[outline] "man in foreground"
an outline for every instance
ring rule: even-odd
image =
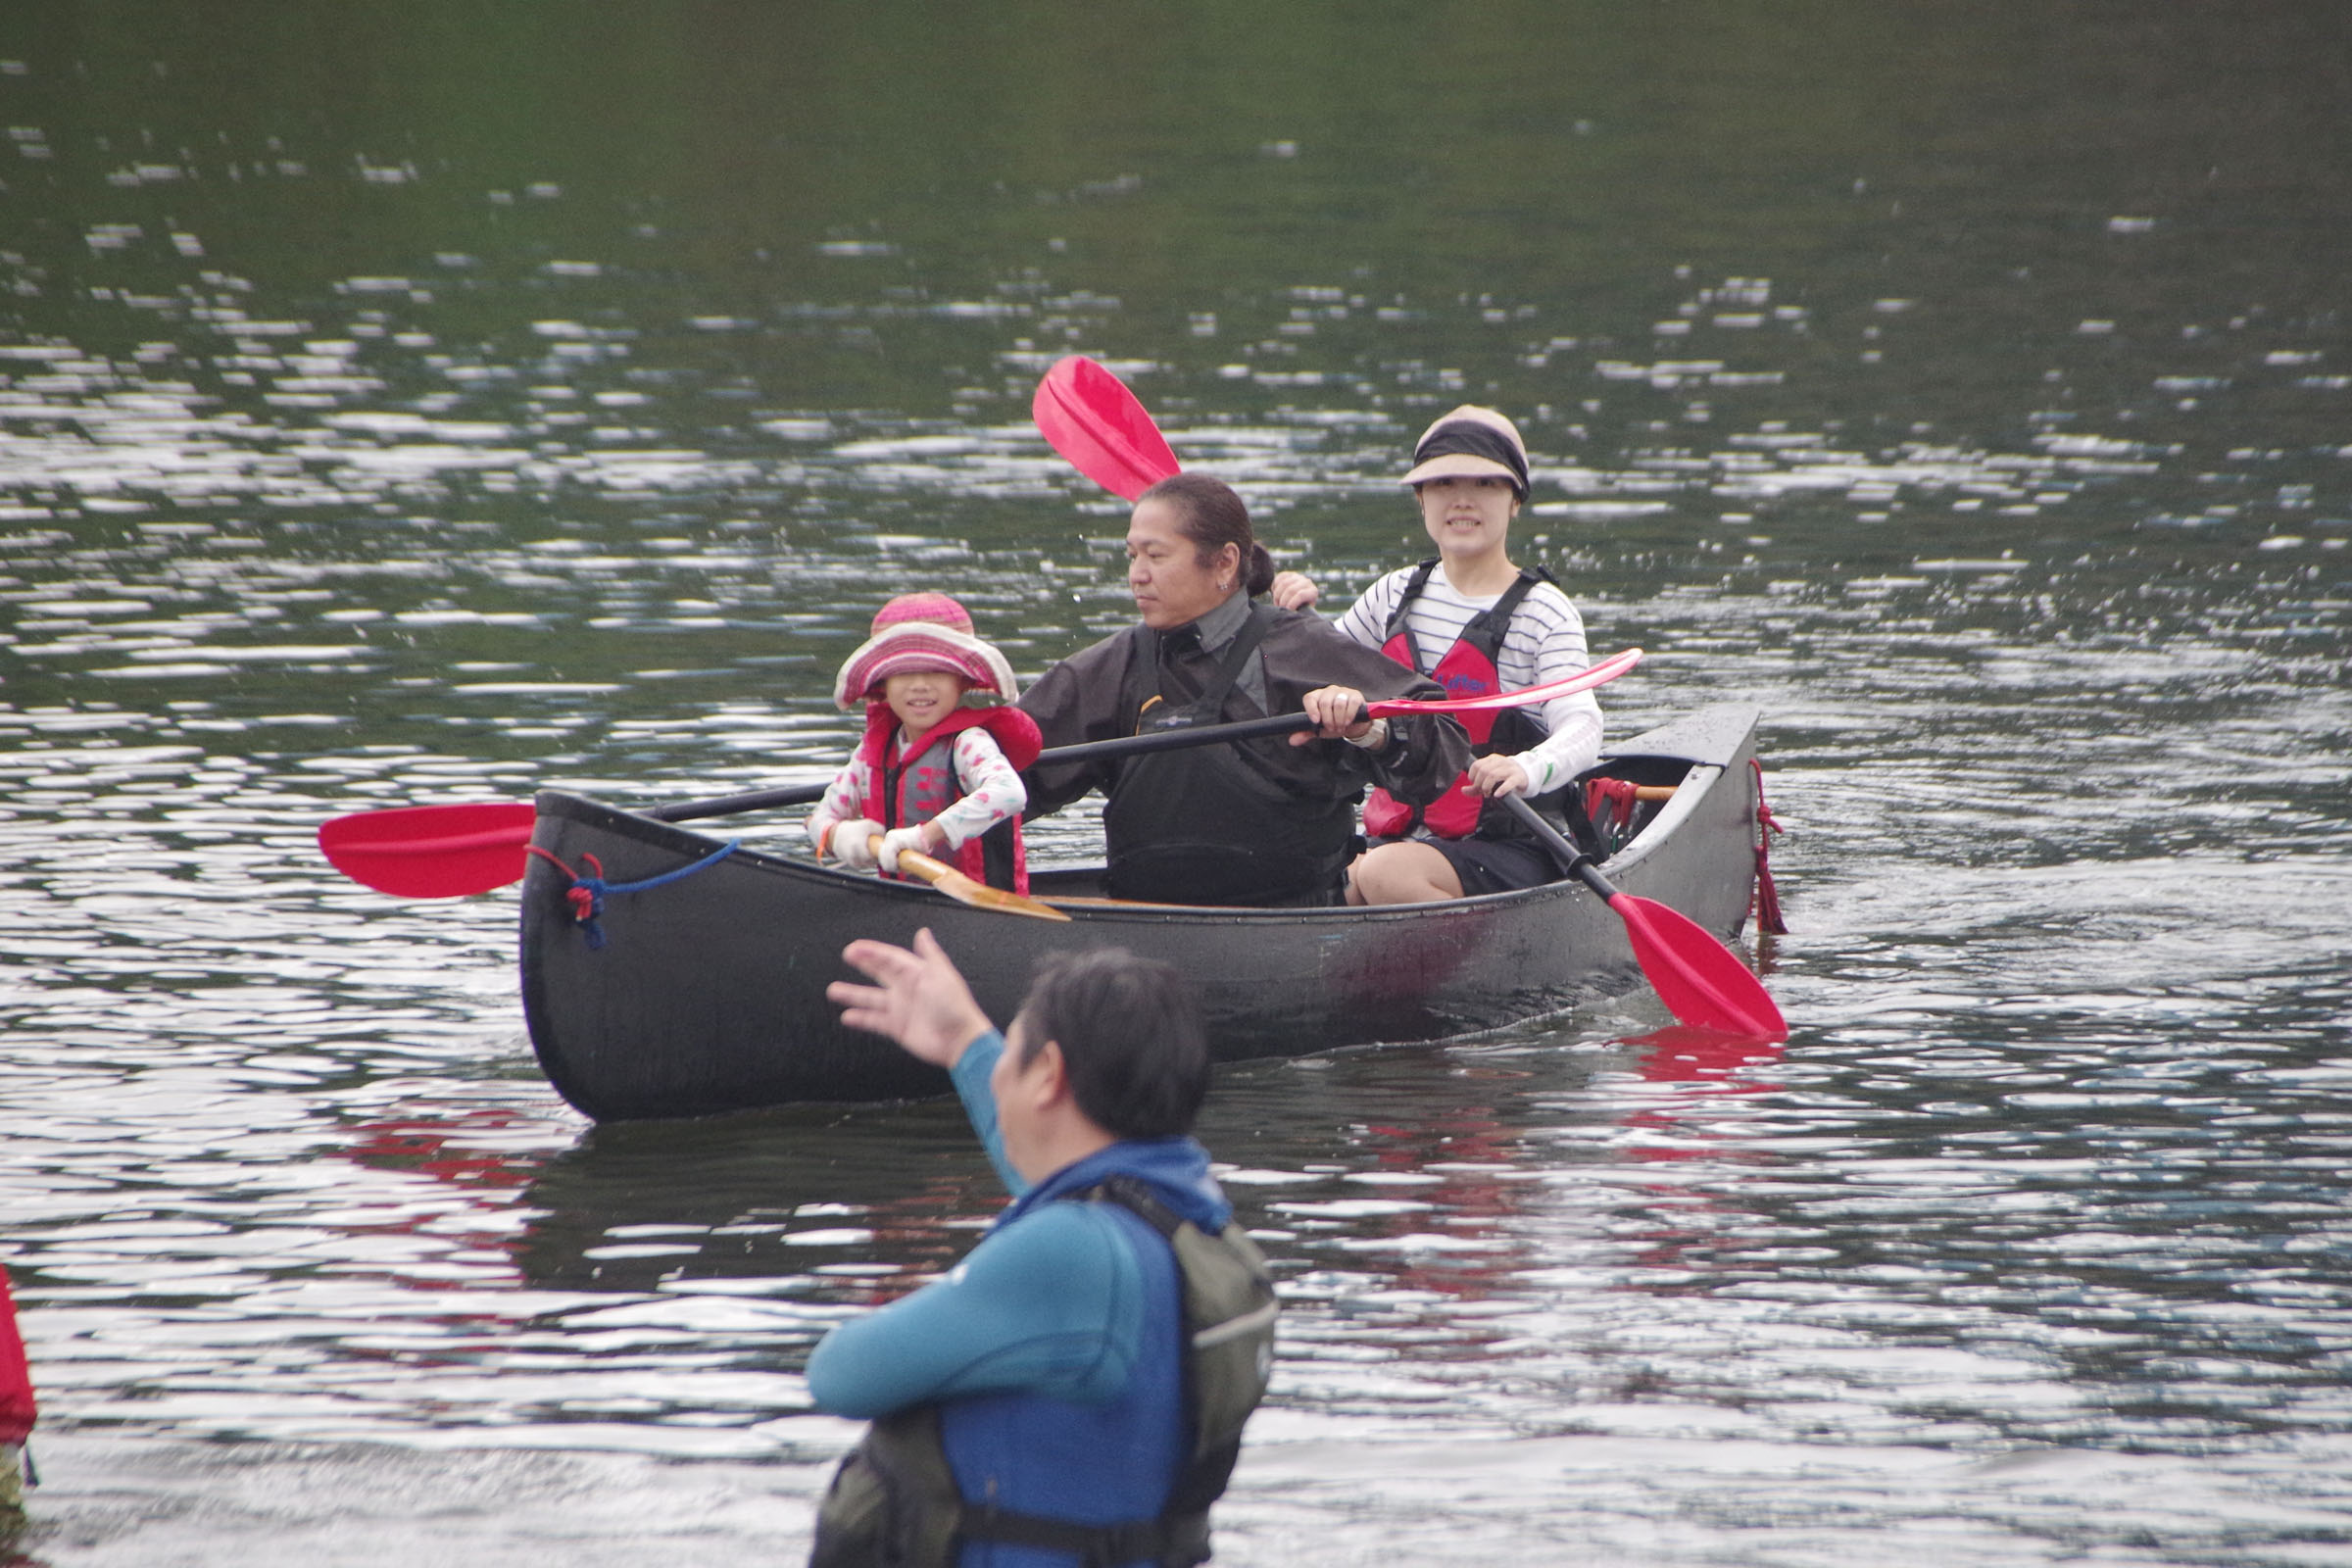
[[[927,929],[910,951],[868,940],[850,944],[843,958],[875,983],[836,982],[828,990],[849,1024],[889,1036],[915,1056],[948,1069],[979,1136],[1015,1200],[956,1269],[891,1305],[831,1330],[810,1358],[807,1378],[818,1406],[876,1423],[837,1475],[821,1508],[812,1564],[1188,1565],[1208,1557],[1207,1506],[1225,1489],[1246,1417],[1264,1394],[1277,1305],[1262,1258],[1237,1226],[1190,1129],[1206,1091],[1210,1065],[1197,1001],[1172,968],[1114,950],[1052,956],[1042,966],[1006,1035],[998,1033]]]

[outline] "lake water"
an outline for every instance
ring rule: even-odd
[[[1024,676],[1123,621],[1118,505],[1070,472],[1028,424],[1029,389],[1058,354],[1094,353],[1133,382],[1187,463],[1236,479],[1277,551],[1344,594],[1421,548],[1394,477],[1429,417],[1475,399],[1520,418],[1540,474],[1516,539],[1579,600],[1596,648],[1650,651],[1603,699],[1617,739],[1716,699],[1760,703],[1789,936],[1747,944],[1793,1026],[1782,1050],[1690,1052],[1638,993],[1499,1037],[1226,1071],[1202,1130],[1284,1280],[1283,1356],[1218,1525],[1221,1563],[2312,1564],[2352,1561],[2352,701],[2346,679],[2352,493],[2352,147],[2341,8],[2024,4],[1103,8],[1031,0],[989,7],[12,8],[0,42],[0,1234],[45,1399],[31,1564],[578,1564],[794,1560],[850,1424],[811,1412],[799,1369],[818,1334],[957,1256],[998,1200],[953,1105],[802,1108],[709,1122],[591,1128],[536,1073],[514,996],[512,895],[404,904],[338,877],[312,841],[332,814],[568,785],[640,805],[823,778],[853,739],[828,682],[883,596],[917,585],[957,594]],[[1037,834],[1048,858],[1089,853],[1083,816]]]

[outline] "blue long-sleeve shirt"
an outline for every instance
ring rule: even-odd
[[[1110,1205],[1051,1200],[1117,1170],[1141,1175],[1179,1212],[1215,1235],[1231,1212],[1207,1171],[1206,1152],[1191,1138],[1128,1141],[1063,1169],[1033,1190],[1004,1158],[989,1078],[1006,1043],[993,1030],[968,1046],[951,1075],[976,1132],[1016,1202],[968,1255],[949,1273],[884,1308],[834,1327],[811,1354],[807,1373],[812,1399],[832,1413],[870,1419],[920,1403],[1025,1391],[1094,1405],[1123,1392],[1138,1362],[1145,1314],[1144,1276],[1122,1210]]]

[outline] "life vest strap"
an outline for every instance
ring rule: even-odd
[[[1553,580],[1543,568],[1523,569],[1494,603],[1467,619],[1451,645],[1424,670],[1409,620],[1410,609],[1426,588],[1441,560],[1434,557],[1420,563],[1406,582],[1388,619],[1382,652],[1396,662],[1438,681],[1450,697],[1488,694],[1503,690],[1499,669],[1501,650],[1518,608],[1537,585]],[[1378,839],[1404,838],[1425,827],[1440,838],[1462,838],[1486,828],[1496,837],[1520,836],[1509,818],[1490,804],[1465,773],[1456,776],[1435,801],[1411,806],[1376,785],[1365,803],[1363,820],[1365,834]],[[1524,711],[1515,709],[1496,713],[1460,715],[1477,757],[1525,750],[1540,741],[1544,733]]]
[[[1272,627],[1276,616],[1269,607],[1255,604],[1230,643],[1208,684],[1190,705],[1181,719],[1172,716],[1164,721],[1168,727],[1219,723],[1225,704],[1246,665]],[[1136,650],[1143,671],[1139,686],[1135,733],[1142,733],[1143,712],[1158,702],[1167,703],[1165,672],[1160,661],[1162,640],[1156,631],[1143,626]]]

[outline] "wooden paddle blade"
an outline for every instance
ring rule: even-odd
[[[983,883],[945,863],[914,851],[902,851],[898,858],[900,871],[926,882],[945,895],[972,906],[1051,920],[1068,922],[1072,917],[1067,913],[1028,897]],[[881,841],[877,835],[872,842],[878,850]]]
[[[1070,356],[1054,364],[1040,382],[1033,399],[1033,419],[1053,448],[1088,477],[1130,502],[1140,497],[1151,485],[1179,471],[1179,464],[1151,416],[1131,391],[1101,364],[1083,356]]]
[[[527,864],[526,849],[537,812],[528,804],[485,804],[394,808],[344,815],[321,824],[318,841],[326,858],[347,876],[378,891],[404,897],[457,897],[487,891],[521,880]]]
[[[1623,917],[1627,934],[1648,982],[1681,1023],[1768,1042],[1786,1040],[1788,1031],[1783,1015],[1766,989],[1736,953],[1697,924],[1667,906],[1620,892],[1609,898],[1609,906]]]

